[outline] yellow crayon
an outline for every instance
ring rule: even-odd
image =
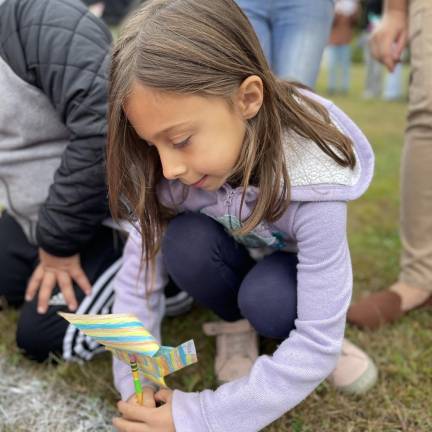
[[[130,364],[134,383],[135,393],[138,404],[142,405],[143,403],[143,393],[137,364],[135,355],[129,354]]]

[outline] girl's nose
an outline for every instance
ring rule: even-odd
[[[186,167],[182,160],[176,155],[175,150],[171,152],[164,152],[164,154],[160,153],[160,155],[163,172],[164,177],[169,180],[174,180],[184,175],[186,171]]]

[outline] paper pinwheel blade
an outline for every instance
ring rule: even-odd
[[[93,338],[112,352],[115,357],[129,365],[131,353],[135,357],[138,367],[143,377],[160,386],[166,386],[164,377],[189,365],[197,362],[196,348],[192,339],[176,347],[160,346],[155,338],[147,331],[143,325],[133,314],[80,315],[58,312],[61,316],[85,334]]]

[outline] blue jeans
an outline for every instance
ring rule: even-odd
[[[334,14],[334,0],[236,0],[249,19],[257,34],[266,57],[272,69],[279,77],[300,82],[310,87],[314,87],[318,74],[323,50],[327,44]]]
[[[387,100],[394,100],[402,98],[403,86],[403,68],[402,63],[398,63],[395,68],[393,72],[387,72],[383,94],[383,98]]]
[[[258,333],[264,336],[280,339],[286,338],[294,327],[294,322],[297,316],[297,254],[282,252],[276,252],[255,263],[244,246],[238,243],[227,233],[222,225],[207,216],[196,213],[184,213],[174,218],[168,225],[162,245],[164,261],[167,271],[177,286],[188,293],[199,303],[213,310],[218,316],[227,321],[234,321],[246,317]]]
[[[333,92],[337,91],[348,92],[350,87],[351,50],[351,44],[347,44],[345,45],[331,45],[327,48],[328,52],[328,91]]]

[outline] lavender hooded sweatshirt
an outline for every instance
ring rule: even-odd
[[[256,361],[249,375],[222,385],[215,390],[187,393],[177,390],[173,394],[173,415],[176,432],[250,432],[260,430],[304,400],[335,368],[343,339],[346,315],[352,293],[352,271],[346,233],[347,202],[360,196],[367,188],[372,178],[374,161],[372,150],[366,138],[354,123],[339,109],[326,99],[306,93],[327,108],[334,124],[353,141],[357,160],[355,169],[341,167],[319,149],[315,143],[290,132],[285,135],[284,145],[288,171],[291,181],[291,203],[280,219],[273,223],[262,222],[249,235],[237,239],[253,251],[285,250],[298,252],[297,317],[294,328],[272,356],[262,355]],[[146,297],[145,275],[140,271],[141,241],[138,233],[133,229],[124,252],[124,263],[115,280],[115,299],[113,313],[131,313],[136,315],[160,341],[160,326],[164,311],[163,288],[167,279],[160,253],[156,260],[156,282],[150,295]],[[202,212],[223,224],[228,230],[239,224],[239,210],[242,188],[233,189],[227,184],[217,191],[211,192],[190,188],[179,210]],[[114,359],[114,374],[115,384],[124,400],[135,393],[129,367]],[[166,204],[182,202],[184,186],[177,181],[164,181],[160,188],[160,199]],[[248,215],[256,200],[257,188],[248,187],[242,217]]]

